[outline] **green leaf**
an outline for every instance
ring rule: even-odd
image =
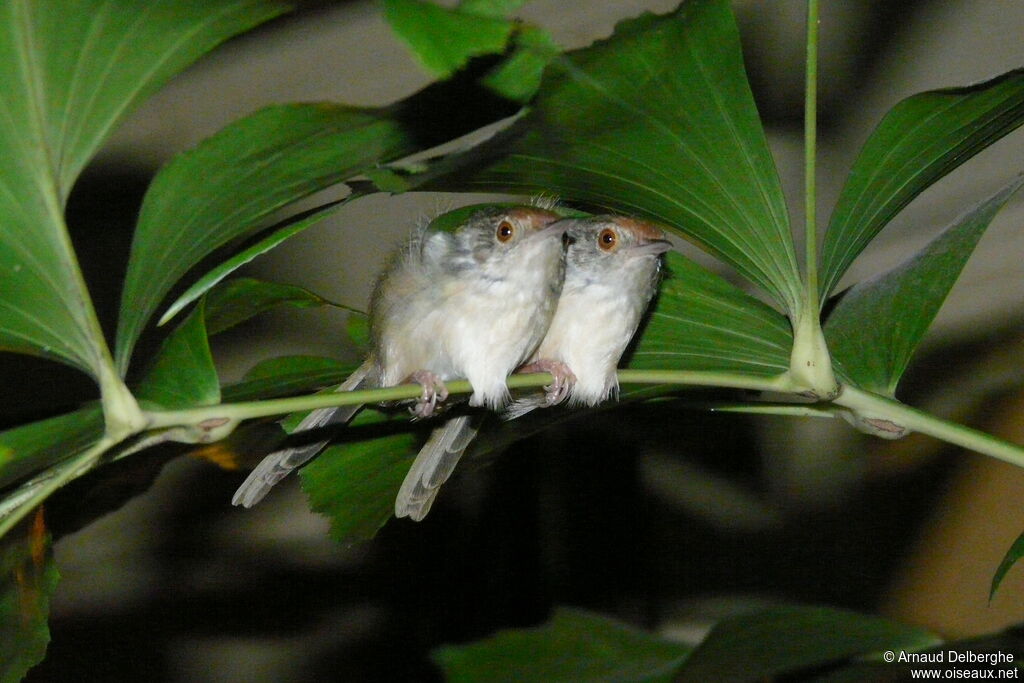
[[[0,488],[5,488],[15,482],[52,465],[85,449],[100,439],[104,432],[104,422],[101,407],[97,404],[91,404],[78,411],[17,427],[0,434]]]
[[[382,160],[390,160],[417,150],[418,143],[400,121],[402,109],[362,109],[330,104],[295,104],[270,107],[233,123],[165,166],[150,186],[143,203],[133,243],[122,300],[117,347],[119,368],[126,368],[137,336],[173,285],[195,265],[221,246],[256,233],[267,215],[292,202],[359,173]]]
[[[35,51],[20,68],[30,70],[31,77],[21,81],[27,92],[35,96],[36,116],[43,116],[53,168],[60,168],[59,183],[64,198],[83,167],[124,116],[174,76],[225,40],[291,9],[287,3],[274,0],[226,0],[212,4],[204,0],[154,0],[129,12],[122,0],[15,0],[6,4],[10,17],[22,20],[7,28],[25,41],[18,47]]]
[[[122,3],[88,0],[23,2],[16,0],[0,5],[0,79],[4,92],[4,125],[0,133],[0,282],[5,299],[0,303],[0,346],[57,357],[94,374],[100,381],[110,409],[108,420],[116,432],[133,418],[134,401],[115,376],[109,354],[81,276],[63,221],[63,203],[83,166],[130,108],[219,42],[285,10],[284,4],[259,1],[226,2],[211,9],[206,3],[181,0],[151,3],[137,12],[126,12]]]
[[[205,321],[204,308],[202,302],[162,344],[152,366],[140,382],[134,394],[141,400],[151,401],[165,409],[177,409],[217,404],[221,399],[218,378],[210,350]]]
[[[316,307],[329,304],[327,300],[301,287],[259,280],[252,278],[237,278],[221,284],[208,293],[205,302],[205,321],[207,333],[211,336],[222,332],[276,307],[286,305],[301,308]]]
[[[383,0],[384,15],[391,27],[402,39],[426,68],[437,77],[446,78],[461,68],[474,56],[503,53],[514,30],[514,22],[494,16],[493,7],[462,8],[448,8],[418,0]]]
[[[342,362],[332,358],[309,356],[286,356],[266,360],[259,363],[248,372],[241,382],[223,387],[221,399],[225,402],[238,402],[277,397],[309,391],[341,383],[357,368],[355,364]]]
[[[458,9],[463,12],[496,18],[502,18],[507,17],[526,4],[530,0],[461,0],[458,4]]]
[[[651,315],[629,364],[630,368],[735,372],[764,376],[778,375],[788,369],[793,337],[790,324],[783,315],[676,252],[666,254],[668,275],[663,281]]]
[[[268,235],[211,270],[190,287],[171,305],[160,319],[158,325],[164,325],[188,305],[200,297],[236,270],[261,255],[269,251],[291,237],[319,222],[333,213],[338,207],[338,203],[332,203],[323,207],[319,207],[297,218],[291,218],[281,227],[268,230]],[[340,202],[346,203],[357,196],[362,196],[354,193]]]
[[[823,246],[820,286],[823,301],[862,250],[895,215],[917,195],[977,153],[1021,125],[1024,120],[1024,69],[1018,69],[978,85],[919,93],[900,102],[884,117],[862,148],[833,212]]]
[[[12,682],[21,680],[31,668],[43,660],[50,637],[47,623],[50,609],[50,598],[60,578],[52,554],[50,536],[45,527],[40,508],[33,523],[22,527],[21,531],[12,533],[0,540],[0,681]]]
[[[789,311],[799,310],[802,295],[783,194],[744,72],[738,33],[728,0],[690,0],[669,16],[646,15],[620,24],[610,39],[554,59],[545,72],[540,91],[527,115],[480,147],[442,161],[420,177],[409,178],[410,187],[459,191],[544,192],[609,210],[658,220],[715,254],[762,287]]]
[[[691,650],[691,646],[662,639],[616,621],[580,610],[561,607],[555,610],[549,622],[536,628],[505,630],[481,641],[466,645],[441,647],[431,655],[442,668],[448,681],[544,681],[548,682],[621,681],[670,681],[674,671]]]
[[[551,60],[562,51],[546,31],[533,26],[521,26],[513,37],[514,48],[511,55],[484,77],[482,81],[484,85],[504,97],[519,102],[528,102],[539,88],[544,70]]]
[[[901,625],[876,617],[843,610],[820,607],[777,607],[762,612],[729,618],[717,624],[706,638],[692,653],[678,672],[674,681],[761,680],[883,651],[920,649],[941,642],[936,636],[922,629]]]
[[[354,313],[347,318],[346,325],[346,331],[349,337],[359,351],[368,352],[371,345],[371,337],[369,327],[369,317],[365,314]]]
[[[409,422],[407,413],[389,414],[374,410],[363,410],[344,430],[344,438],[352,440],[332,445],[299,471],[303,489],[307,493],[312,509],[331,519],[330,536],[338,541],[349,543],[370,539],[394,513],[394,500],[416,454],[417,436],[409,430]]]
[[[286,10],[284,3],[256,0],[210,3],[200,0],[166,0],[151,2],[127,12],[124,3],[111,0],[9,0],[0,4],[0,90],[4,93],[0,111],[0,281],[0,348],[58,359],[99,377],[111,374],[109,353],[87,292],[64,224],[63,205],[77,176],[121,119],[136,105],[173,76],[222,41]]]
[[[1011,546],[993,575],[990,588],[989,600],[992,600],[1001,583],[1009,571],[1024,554],[1024,533],[1022,533]]]
[[[65,453],[51,466],[22,481],[12,488],[6,491],[4,497],[0,498],[0,539],[4,536],[27,516],[39,508],[52,493],[86,471],[95,466],[98,460],[112,445],[112,439],[102,438],[98,441],[84,446],[77,451]]]
[[[890,271],[858,284],[844,293],[827,320],[824,329],[828,346],[833,355],[837,373],[864,389],[891,396],[917,347],[981,237],[995,215],[1008,199],[1024,182],[1022,175],[1005,188],[963,215],[911,258]]]

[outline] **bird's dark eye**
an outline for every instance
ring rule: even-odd
[[[611,229],[606,228],[599,233],[598,238],[598,245],[602,250],[610,252],[617,246],[618,238],[615,232]]]
[[[499,224],[496,231],[496,237],[499,242],[507,242],[511,240],[514,235],[514,226],[507,220],[502,220]]]

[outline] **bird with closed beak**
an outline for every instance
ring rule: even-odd
[[[563,233],[567,227],[549,207],[520,205],[477,205],[442,214],[416,233],[395,253],[377,281],[370,305],[371,350],[364,364],[337,390],[345,391],[415,382],[423,386],[423,393],[410,410],[417,419],[431,416],[438,402],[447,399],[446,379],[466,378],[474,388],[469,405],[499,409],[508,403],[507,377],[532,353],[548,328],[561,290],[564,271]],[[319,453],[326,442],[280,450],[265,457],[236,492],[232,502],[249,508],[259,502],[275,483]],[[295,431],[348,422],[361,405],[312,411]],[[415,463],[408,477],[432,477],[430,463]],[[455,230],[441,229],[455,222]]]
[[[509,420],[541,407],[548,407],[568,399],[573,406],[594,406],[613,395],[618,389],[616,368],[657,288],[663,252],[672,248],[663,231],[652,223],[622,216],[605,215],[563,220],[570,243],[566,253],[565,278],[555,312],[544,338],[520,372],[550,372],[554,379],[543,394],[519,399],[504,414]],[[481,420],[479,415],[463,415],[449,419],[443,427],[436,428],[417,457],[416,463],[431,463],[418,478],[407,477],[396,499],[396,516],[422,520],[429,511],[438,492],[477,433]]]
[[[543,397],[529,397],[515,402],[505,415],[511,419],[535,408],[553,405],[568,399],[570,406],[595,406],[618,391],[617,366],[657,289],[663,253],[673,248],[663,231],[652,223],[622,216],[594,216],[586,219],[568,219],[567,233],[572,243],[566,255],[566,276],[555,313],[547,332],[530,361],[519,372],[549,371],[552,365],[561,370]]]

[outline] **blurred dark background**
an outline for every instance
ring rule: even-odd
[[[538,624],[557,603],[586,607],[671,636],[696,640],[721,616],[777,602],[813,602],[878,612],[959,638],[1024,621],[1024,571],[1011,573],[993,604],[986,604],[990,574],[1024,526],[1024,472],[922,437],[889,443],[868,439],[833,421],[707,414],[666,402],[631,406],[577,419],[522,442],[500,456],[463,463],[424,523],[390,521],[373,542],[346,548],[327,539],[327,521],[309,512],[295,480],[282,485],[254,511],[234,509],[227,502],[244,475],[159,449],[133,458],[105,481],[83,480],[56,497],[49,508],[62,580],[53,601],[52,640],[47,660],[29,675],[33,681],[96,680],[433,680],[439,676],[427,653],[438,645],[480,638],[498,629]],[[160,164],[237,117],[271,102],[321,99],[382,106],[429,82],[369,2],[307,2],[295,14],[230,43],[181,76],[134,115],[78,184],[69,203],[68,220],[100,315],[111,331],[132,227],[147,182]],[[1024,4],[978,0],[855,1],[822,5],[819,214],[824,222],[856,151],[880,116],[899,99],[924,89],[966,84],[1024,65]],[[1024,308],[1024,202],[1015,200],[990,228],[904,382],[901,399],[1024,443]],[[481,197],[417,195],[360,201],[253,264],[248,274],[304,285],[333,300],[363,308],[381,259],[421,217]],[[751,81],[795,216],[801,215],[803,1],[736,2]],[[1024,137],[1019,131],[969,162],[912,204],[853,267],[848,283],[899,263],[951,219],[1023,170]],[[266,357],[303,352],[351,359],[340,311],[311,310],[273,314],[217,340],[214,351],[226,382]],[[95,397],[92,382],[76,372],[21,356],[0,355],[0,373],[6,384],[0,416],[7,427]],[[615,21],[649,9],[666,12],[676,2],[535,0],[521,15],[550,29],[561,44],[577,48],[609,33]],[[79,530],[81,503],[115,506],[124,497],[128,503]]]

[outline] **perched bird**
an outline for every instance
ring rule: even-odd
[[[560,292],[564,270],[563,234],[566,227],[551,209],[538,206],[481,205],[444,214],[417,232],[393,257],[378,279],[370,304],[371,351],[365,363],[337,390],[345,391],[415,382],[423,385],[423,393],[411,410],[416,418],[427,418],[448,394],[444,381],[464,377],[473,387],[469,405],[499,409],[508,402],[507,377],[533,352],[548,327]],[[247,507],[255,505],[283,477],[315,456],[326,444],[318,443],[275,452],[263,459],[236,492],[231,502]],[[314,410],[295,431],[348,421],[361,406]],[[451,232],[438,229],[455,218],[463,221]]]
[[[572,406],[594,406],[616,393],[618,388],[616,368],[657,288],[662,254],[672,248],[662,230],[648,222],[621,216],[594,216],[584,219],[568,219],[568,234],[572,243],[567,252],[565,280],[555,314],[544,338],[528,363],[519,372],[550,371],[552,365],[560,371],[544,396],[529,397],[516,401],[505,414],[509,419],[517,417],[535,408],[553,405],[567,399]]]
[[[650,223],[621,216],[594,216],[586,219],[563,219],[570,241],[566,256],[565,279],[554,316],[540,345],[519,372],[550,372],[554,379],[544,394],[515,401],[505,414],[510,420],[539,407],[551,406],[568,399],[572,405],[593,406],[617,392],[616,367],[657,287],[662,254],[672,247],[661,230]],[[440,486],[444,483],[480,428],[481,416],[464,415],[450,419],[443,427],[436,428],[420,452],[396,499],[396,516],[422,520],[429,511]]]

